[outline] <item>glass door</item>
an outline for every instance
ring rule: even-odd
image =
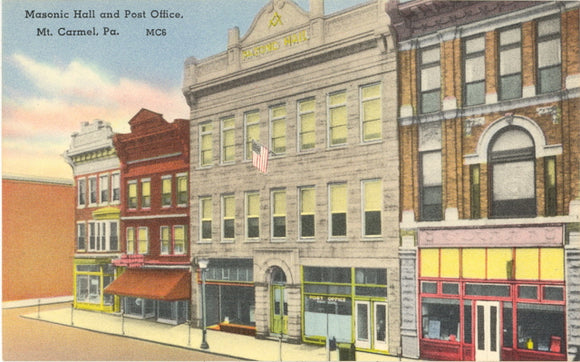
[[[476,361],[500,361],[500,344],[499,307],[499,302],[495,301],[476,301],[476,352],[475,357]]]
[[[370,302],[366,301],[356,301],[355,309],[356,311],[355,321],[356,341],[356,347],[369,349],[371,344],[370,341]]]
[[[388,348],[387,342],[388,338],[387,327],[387,304],[382,302],[374,302],[374,342],[373,349],[378,350],[382,350],[386,351]]]
[[[272,307],[271,314],[271,332],[279,334],[287,334],[288,314],[286,298],[287,300],[287,293],[283,285],[272,285],[271,298],[271,303]]]

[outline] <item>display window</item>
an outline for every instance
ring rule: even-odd
[[[75,267],[75,289],[74,304],[76,308],[92,310],[111,311],[115,310],[115,296],[103,293],[104,288],[108,286],[114,279],[115,275],[115,268],[110,264],[86,264],[78,263]]]

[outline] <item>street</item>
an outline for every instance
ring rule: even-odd
[[[89,331],[21,317],[21,315],[34,313],[38,310],[35,306],[25,308],[3,309],[2,324],[2,360],[23,361],[35,361],[48,360],[57,361],[76,360],[81,361],[98,360],[103,361],[112,360],[135,361],[187,361],[233,360],[222,356],[195,351],[132,339],[128,338]],[[41,310],[60,309],[70,304],[41,305]]]

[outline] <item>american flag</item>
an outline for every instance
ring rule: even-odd
[[[269,152],[268,148],[252,140],[252,154],[253,166],[260,170],[262,173],[266,173],[268,164]]]

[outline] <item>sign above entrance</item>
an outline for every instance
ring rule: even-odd
[[[140,254],[122,254],[120,258],[112,260],[112,264],[118,267],[127,267],[131,268],[138,267],[142,267],[144,264],[144,255]]]

